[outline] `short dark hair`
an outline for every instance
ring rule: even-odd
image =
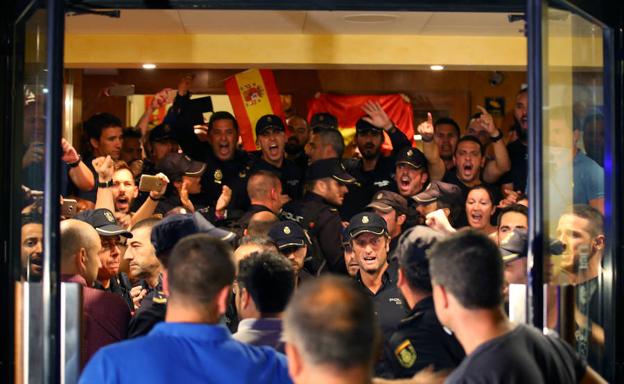
[[[221,289],[232,284],[235,274],[235,267],[230,246],[226,243],[207,234],[200,233],[185,237],[178,242],[172,250],[167,265],[169,288],[171,297],[181,296],[201,304],[211,304]]]
[[[493,206],[495,206],[497,202],[496,202],[494,193],[492,189],[493,188],[491,188],[484,184],[480,184],[472,187],[468,189],[466,196],[466,200],[467,202],[467,198],[470,193],[475,190],[485,190],[487,193]]]
[[[160,222],[162,220],[159,218],[150,217],[140,221],[131,227],[130,230],[132,231],[145,227],[153,228],[156,224]]]
[[[576,204],[564,212],[564,214],[570,214],[584,219],[589,221],[588,228],[593,237],[604,234],[604,218],[601,212],[597,210],[597,209],[585,204]]]
[[[434,130],[440,125],[449,125],[453,126],[455,130],[458,137],[458,139],[461,135],[460,128],[457,122],[453,119],[449,117],[442,117],[438,119],[437,119],[434,124]]]
[[[274,242],[270,237],[266,236],[256,236],[246,235],[248,236],[244,236],[240,239],[239,246],[240,246],[248,244],[253,244],[258,245],[264,247],[275,247],[275,243]]]
[[[440,233],[426,226],[415,226],[407,230],[399,239],[395,254],[398,254],[398,261],[399,267],[405,277],[409,287],[414,290],[428,294],[432,293],[431,278],[429,271],[429,263],[425,252],[432,247],[435,243],[444,236]]]
[[[372,365],[374,351],[378,344],[379,338],[373,303],[357,286],[353,280],[346,277],[326,275],[304,283],[295,293],[288,306],[284,318],[284,335],[288,343],[298,347],[305,360],[314,365],[329,365],[342,369]]]
[[[336,153],[339,158],[343,157],[345,147],[344,143],[344,139],[342,135],[339,130],[335,129],[325,128],[316,128],[313,132],[320,137],[322,144],[331,146]]]
[[[455,148],[454,156],[456,154],[460,144],[463,142],[471,142],[476,143],[479,147],[480,152],[481,156],[484,156],[484,150],[483,146],[481,142],[476,136],[472,135],[464,135],[459,139]]]
[[[519,204],[513,204],[503,208],[498,212],[497,227],[500,227],[501,220],[504,215],[510,212],[514,212],[519,213],[523,215],[528,218],[528,209],[526,206]]]
[[[463,229],[433,246],[429,253],[430,272],[433,284],[442,285],[448,291],[455,296],[462,306],[469,309],[493,309],[503,304],[503,261],[497,245],[487,236],[477,231],[470,229]]]
[[[265,252],[254,253],[240,261],[237,281],[240,287],[247,289],[255,304],[259,312],[263,314],[277,314],[283,312],[295,288],[295,278],[294,269],[288,259],[274,251],[263,251]]]
[[[214,123],[219,120],[231,120],[233,125],[237,132],[238,130],[239,132],[239,127],[236,118],[230,113],[226,111],[217,111],[212,114],[209,119],[208,126],[208,128],[209,132],[212,128]]]
[[[131,138],[135,138],[140,139],[142,138],[141,131],[136,128],[132,127],[128,127],[123,130],[123,134],[122,135],[124,139]]]
[[[87,135],[88,139],[94,139],[99,140],[103,129],[111,127],[122,127],[121,120],[115,116],[109,113],[98,113],[93,115],[87,120],[83,123],[83,127]]]

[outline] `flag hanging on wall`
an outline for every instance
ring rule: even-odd
[[[345,144],[348,144],[353,138],[355,130],[355,125],[358,119],[365,115],[362,107],[368,100],[378,101],[383,109],[399,130],[406,134],[409,140],[413,143],[413,139],[415,131],[414,126],[413,107],[407,96],[400,94],[372,95],[339,95],[318,93],[313,100],[308,101],[308,122],[315,113],[323,112],[327,112],[337,117],[341,132],[345,138]],[[391,149],[391,145],[387,136],[383,146],[385,150]]]
[[[255,151],[257,148],[255,142],[255,124],[260,117],[267,114],[274,114],[284,119],[284,115],[281,106],[280,96],[275,81],[272,71],[264,69],[249,69],[249,70],[239,73],[225,80],[225,87],[238,123],[244,149],[247,151]]]

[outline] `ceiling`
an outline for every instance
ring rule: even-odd
[[[337,34],[412,35],[506,36],[522,36],[523,21],[509,23],[507,13],[483,13],[397,12],[356,12],[334,11],[238,11],[194,10],[122,10],[120,18],[91,15],[66,16],[66,33],[71,34],[312,34]]]

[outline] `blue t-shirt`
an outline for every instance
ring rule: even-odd
[[[589,204],[590,200],[601,198],[605,196],[604,183],[604,170],[600,165],[580,151],[578,151],[573,161],[574,172],[573,175],[574,184],[573,191],[573,200],[575,204]]]
[[[152,331],[146,336],[107,346],[96,353],[86,366],[78,383],[176,383],[293,383],[288,375],[287,362],[285,356],[268,347],[257,347],[244,344],[233,339],[225,326],[190,323],[170,323],[164,322],[156,325]]]

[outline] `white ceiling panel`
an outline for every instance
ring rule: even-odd
[[[88,14],[66,17],[66,32],[78,34],[151,34],[155,33],[162,34],[183,34],[184,30],[177,11],[173,10],[121,10],[121,18],[115,18]]]
[[[306,12],[290,11],[223,11],[201,10],[184,10],[179,12],[186,33],[197,34],[290,34],[301,33],[303,28],[306,16]]]
[[[311,34],[419,34],[422,29],[431,17],[432,13],[426,12],[342,12],[314,11],[307,14],[304,33]]]

